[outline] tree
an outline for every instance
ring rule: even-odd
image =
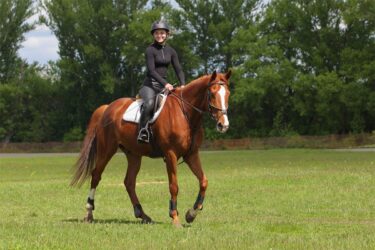
[[[128,57],[124,54],[122,49],[129,41],[129,32],[131,24],[137,17],[137,12],[145,7],[147,0],[140,1],[130,0],[105,0],[101,1],[91,0],[78,1],[72,0],[65,0],[51,1],[47,0],[42,2],[48,16],[44,21],[53,31],[59,41],[59,53],[61,58],[58,63],[61,73],[61,85],[65,92],[65,113],[69,114],[68,123],[71,128],[78,126],[84,130],[92,112],[99,105],[111,102],[117,95],[130,95],[134,81],[132,68],[128,66]]]
[[[180,27],[181,32],[185,32],[188,34],[189,42],[193,45],[192,48],[194,54],[198,55],[199,59],[200,67],[196,69],[198,75],[210,72],[217,67],[211,62],[215,54],[215,48],[216,46],[213,34],[210,30],[210,26],[215,25],[218,21],[219,16],[218,9],[218,5],[217,1],[211,0],[208,1],[204,0],[178,0],[176,1],[181,9],[180,14],[180,23],[185,25]]]
[[[28,65],[24,63],[24,69],[23,73],[19,78],[15,78],[6,84],[0,84],[0,140],[5,143],[12,141],[35,141],[39,142],[59,139],[59,124],[56,124],[62,104],[57,97],[58,92],[55,85],[53,85],[51,79],[42,76],[45,69],[38,66],[36,64]]]
[[[345,2],[345,8],[342,13],[345,24],[343,37],[345,42],[345,47],[341,53],[342,65],[339,72],[341,77],[348,85],[345,89],[345,100],[347,104],[353,131],[373,131],[375,128],[375,111],[374,113],[375,102],[375,18],[373,14],[375,10],[375,2],[367,0],[363,1],[356,1],[350,0]]]
[[[374,129],[374,117],[369,109],[374,106],[373,92],[374,86],[373,74],[374,52],[374,19],[371,10],[375,9],[373,1],[359,1],[324,0],[306,1],[273,0],[261,14],[262,18],[256,29],[250,27],[239,31],[233,39],[234,59],[239,62],[234,99],[237,107],[241,108],[239,125],[244,122],[250,125],[250,134],[273,135],[281,135],[286,133],[315,134],[341,133],[370,131]]]
[[[260,0],[234,0],[234,1],[218,0],[218,9],[219,15],[216,25],[211,25],[209,30],[214,35],[216,46],[216,50],[213,62],[218,69],[219,65],[225,72],[237,64],[233,59],[233,51],[231,47],[233,39],[237,33],[244,29],[255,26],[256,21],[258,17],[257,10],[260,6]]]
[[[5,83],[12,78],[17,76],[18,69],[21,64],[21,62],[17,54],[17,52],[21,45],[21,43],[24,39],[24,34],[33,29],[33,24],[27,23],[25,21],[33,15],[32,0],[2,0],[0,3],[0,83]]]

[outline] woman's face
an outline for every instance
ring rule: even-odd
[[[153,36],[155,41],[159,43],[164,43],[167,38],[168,34],[167,34],[166,30],[160,29],[158,29],[154,31]]]

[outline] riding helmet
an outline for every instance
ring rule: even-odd
[[[167,31],[168,33],[170,30],[168,24],[163,21],[156,21],[152,24],[151,29],[151,34],[153,34],[155,30],[159,29],[163,29]]]

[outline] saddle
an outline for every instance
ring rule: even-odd
[[[127,122],[131,122],[137,124],[139,124],[141,115],[141,111],[142,107],[144,101],[141,99],[135,99],[129,106],[125,111],[123,115],[123,120]],[[167,93],[162,92],[156,96],[155,104],[154,109],[154,113],[152,117],[148,122],[150,125],[154,123],[157,119],[161,112],[163,108],[167,98]],[[152,158],[164,157],[163,153],[160,148],[155,139],[152,132],[152,129],[150,129],[150,146],[151,144],[153,150],[152,151],[150,155],[151,159]]]
[[[140,119],[141,115],[141,109],[144,101],[141,99],[135,99],[137,100],[133,101],[125,111],[123,115],[123,120],[125,121],[134,123],[139,124]],[[156,96],[155,106],[154,107],[153,117],[150,119],[149,124],[153,124],[157,119],[161,112],[163,108],[167,98],[167,94],[165,93],[161,93]]]

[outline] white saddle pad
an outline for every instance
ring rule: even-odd
[[[139,123],[141,115],[141,107],[143,103],[143,99],[138,99],[134,101],[133,101],[125,111],[123,115],[123,120],[130,122],[137,123]],[[166,102],[167,96],[166,94],[159,94],[161,97],[161,103],[159,107],[156,111],[153,116],[149,122],[151,124],[155,122],[164,106],[165,102]]]

